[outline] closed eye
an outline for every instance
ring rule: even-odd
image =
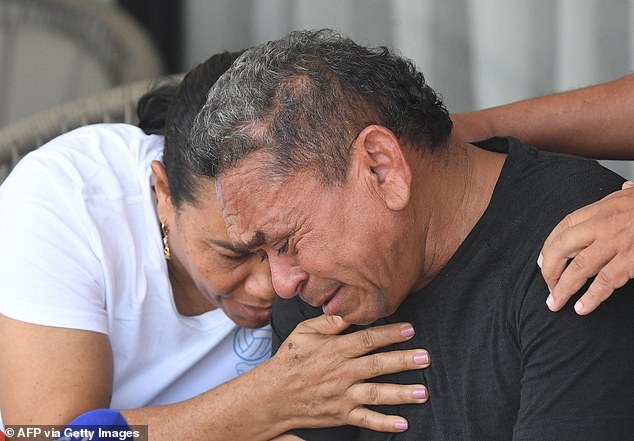
[[[224,258],[234,261],[241,261],[245,260],[253,255],[252,253],[248,253],[248,254],[227,255],[223,255]]]
[[[225,258],[229,260],[236,261],[242,261],[252,256],[254,254],[246,249],[233,246],[232,244],[224,241],[212,239],[208,241],[213,245],[217,252]],[[232,254],[224,254],[228,251],[228,252]]]
[[[287,239],[289,238],[285,239],[280,247],[276,250],[278,255],[280,255],[287,252],[288,250],[289,240]]]

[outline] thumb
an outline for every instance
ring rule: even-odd
[[[344,330],[350,326],[350,324],[344,321],[340,316],[332,315],[325,315],[325,314],[305,321],[300,324],[300,326],[308,328],[314,332],[326,335],[333,335],[340,334]]]
[[[622,189],[626,189],[634,187],[634,182],[630,181],[623,182]]]

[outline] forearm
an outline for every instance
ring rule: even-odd
[[[130,425],[148,425],[150,439],[158,441],[164,440],[185,439],[193,441],[217,441],[245,439],[256,441],[267,441],[291,429],[288,419],[282,414],[280,406],[286,399],[278,395],[284,390],[275,380],[266,363],[242,375],[207,392],[185,401],[170,405],[123,410],[122,413]]]
[[[470,141],[495,136],[512,135],[527,143],[548,150],[578,154],[589,157],[605,159],[634,159],[634,73],[617,80],[591,87],[560,93],[467,113],[453,115],[457,132]]]
[[[243,439],[256,440],[269,440],[292,429],[306,427],[336,427],[350,425],[385,432],[400,432],[407,423],[402,417],[395,415],[384,415],[367,408],[368,405],[424,404],[427,400],[427,392],[422,384],[399,385],[366,383],[368,379],[405,370],[423,369],[429,365],[429,353],[420,349],[409,349],[366,355],[379,348],[410,340],[415,333],[410,323],[398,323],[374,327],[344,335],[339,335],[349,326],[339,317],[323,315],[300,323],[288,337],[280,349],[271,359],[243,375],[193,399],[169,406],[128,410],[122,412],[131,425],[148,425],[151,439],[162,440],[182,439],[213,441]],[[285,441],[294,439],[284,436]]]

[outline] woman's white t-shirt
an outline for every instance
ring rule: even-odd
[[[151,180],[150,162],[162,158],[163,137],[144,134],[138,127],[122,124],[101,124],[81,128],[60,136],[25,157],[0,187],[0,313],[11,318],[35,324],[95,331],[109,336],[114,358],[114,379],[111,407],[117,409],[174,403],[202,393],[254,367],[270,357],[270,327],[252,330],[238,327],[219,309],[194,317],[184,317],[176,311],[164,257]]]

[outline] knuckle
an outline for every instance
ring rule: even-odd
[[[594,283],[596,283],[599,288],[605,288],[601,290],[601,294],[605,297],[609,296],[612,291],[623,286],[628,282],[630,278],[629,274],[625,271],[611,271],[606,268],[602,268],[594,279]]]
[[[361,427],[367,428],[370,423],[370,420],[368,416],[365,412],[356,412],[352,414],[351,414],[349,418],[348,417],[348,422],[354,425]]]
[[[414,355],[411,353],[407,352],[403,352],[400,356],[400,364],[402,368],[407,368],[413,365],[413,359]]]
[[[574,222],[572,214],[569,214],[563,218],[561,222],[561,224],[564,229],[568,229],[574,226]],[[558,235],[558,240],[561,240],[561,234]]]
[[[559,233],[552,235],[548,240],[548,250],[546,250],[551,252],[547,254],[555,254],[557,250],[561,248],[564,243],[564,234],[566,233]]]
[[[615,289],[615,284],[612,275],[606,268],[602,268],[599,272],[595,278],[595,283],[601,288]],[[592,291],[593,296],[595,291]]]
[[[363,414],[358,420],[357,426],[379,432],[390,432],[391,430],[389,419],[382,415],[373,414],[372,412],[366,410],[363,412],[359,412]]]
[[[582,253],[580,253],[570,262],[569,266],[573,271],[578,272],[584,272],[586,269],[588,264],[587,260],[588,260],[586,255]]]
[[[557,301],[566,301],[574,295],[586,283],[588,276],[583,273],[568,271],[566,271],[558,281],[555,286],[551,294]]]
[[[328,326],[333,327],[337,325],[338,324],[338,320],[336,316],[328,315],[324,315],[326,321],[328,325]]]
[[[397,399],[402,403],[408,403],[413,401],[414,400],[412,395],[413,389],[411,385],[410,387],[404,388],[402,387],[398,389],[397,395]]]
[[[582,297],[581,300],[586,307],[594,308],[600,304],[606,299],[610,296],[613,291],[613,289],[596,287],[596,285],[592,285],[588,290]]]
[[[589,289],[583,296],[583,300],[584,304],[588,306],[591,305],[595,305],[602,302],[599,299],[599,295],[597,291],[597,289]]]
[[[367,399],[367,404],[378,404],[380,401],[380,392],[379,388],[377,384],[372,384],[368,390]]]
[[[542,264],[541,272],[544,278],[551,286],[557,283],[563,271],[563,265],[560,264],[560,261],[549,258],[544,255],[544,260]]]
[[[374,338],[372,334],[369,329],[365,329],[361,331],[360,330],[360,335],[361,343],[362,347],[369,350],[374,348]]]
[[[616,192],[617,197],[613,198],[613,203],[615,204],[615,208],[614,212],[608,213],[613,216],[624,212],[629,212],[631,208],[631,201],[626,197],[622,197],[624,193]]]
[[[368,416],[364,414],[359,418],[359,423],[360,423],[362,427],[368,427],[370,423],[370,420]]]
[[[369,356],[368,363],[368,372],[373,376],[377,376],[381,374],[383,370],[383,367],[381,359],[378,354],[371,354],[373,355]]]
[[[622,271],[615,272],[611,274],[611,278],[612,282],[610,286],[611,290],[617,289],[620,288],[626,284],[630,279],[629,275],[626,270]]]

